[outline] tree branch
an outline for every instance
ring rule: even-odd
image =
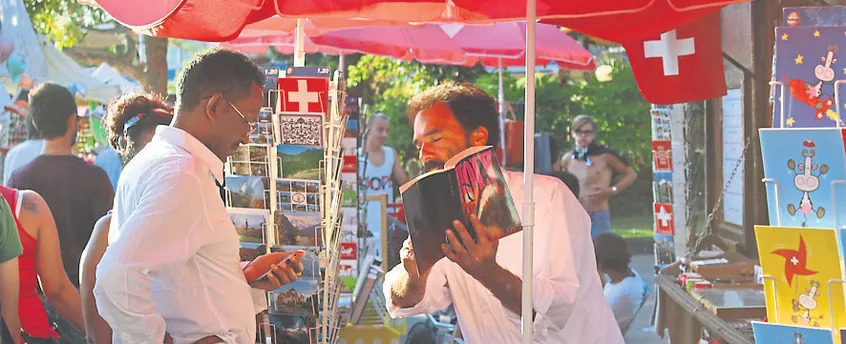
[[[90,65],[98,65],[103,63],[107,63],[122,73],[136,80],[144,80],[145,68],[145,64],[137,63],[138,45],[139,43],[137,35],[129,29],[116,23],[113,28],[101,29],[92,28],[89,31],[120,36],[125,40],[123,53],[114,53],[98,48],[89,48],[76,45],[70,48],[63,50],[67,55],[78,62]]]

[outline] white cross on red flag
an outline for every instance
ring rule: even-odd
[[[279,112],[300,113],[328,113],[328,98],[329,80],[324,78],[304,78],[288,77],[279,79]]]
[[[642,94],[646,100],[654,104],[673,104],[712,99],[726,95],[726,90],[720,33],[720,12],[718,11],[676,29],[642,40],[623,43]]]
[[[667,235],[674,235],[674,222],[672,208],[672,204],[660,203],[653,203],[654,213],[654,231],[656,234]]]

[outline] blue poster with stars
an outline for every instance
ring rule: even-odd
[[[846,59],[838,64],[838,58],[846,54],[846,50],[840,52],[839,48],[846,48],[846,28],[830,27],[776,27],[775,68],[775,97],[773,107],[773,128],[837,127],[844,125],[839,116],[844,109],[843,101],[846,96]]]
[[[821,27],[824,26],[835,26],[842,27],[846,26],[846,7],[842,6],[816,6],[812,7],[787,7],[783,8],[784,22],[784,26],[792,27],[805,26]]]
[[[838,228],[846,230],[846,154],[844,150],[843,130],[833,128],[781,129],[763,128],[759,129],[769,217],[769,223],[774,226],[789,227]]]

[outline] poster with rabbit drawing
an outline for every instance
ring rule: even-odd
[[[773,128],[836,127],[843,124],[838,113],[836,90],[840,95],[839,100],[843,103],[845,94],[843,89],[846,85],[835,86],[838,80],[846,80],[846,60],[837,62],[846,51],[846,36],[843,28],[829,27],[781,27],[776,29],[776,36],[773,105]]]
[[[767,197],[767,204],[770,224],[776,226],[830,228],[846,228],[846,157],[841,129],[831,128],[803,129],[759,129]]]

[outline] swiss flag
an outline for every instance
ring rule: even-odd
[[[672,204],[660,203],[653,203],[654,213],[654,230],[655,234],[664,235],[674,235],[674,222],[672,208]]]
[[[324,78],[300,78],[290,77],[290,78],[279,78],[279,112],[308,113],[328,113],[328,98],[329,80]]]
[[[641,92],[646,100],[655,104],[674,104],[712,99],[724,96],[727,91],[724,74],[720,32],[720,13],[715,12],[683,26],[642,40],[623,42]]]

